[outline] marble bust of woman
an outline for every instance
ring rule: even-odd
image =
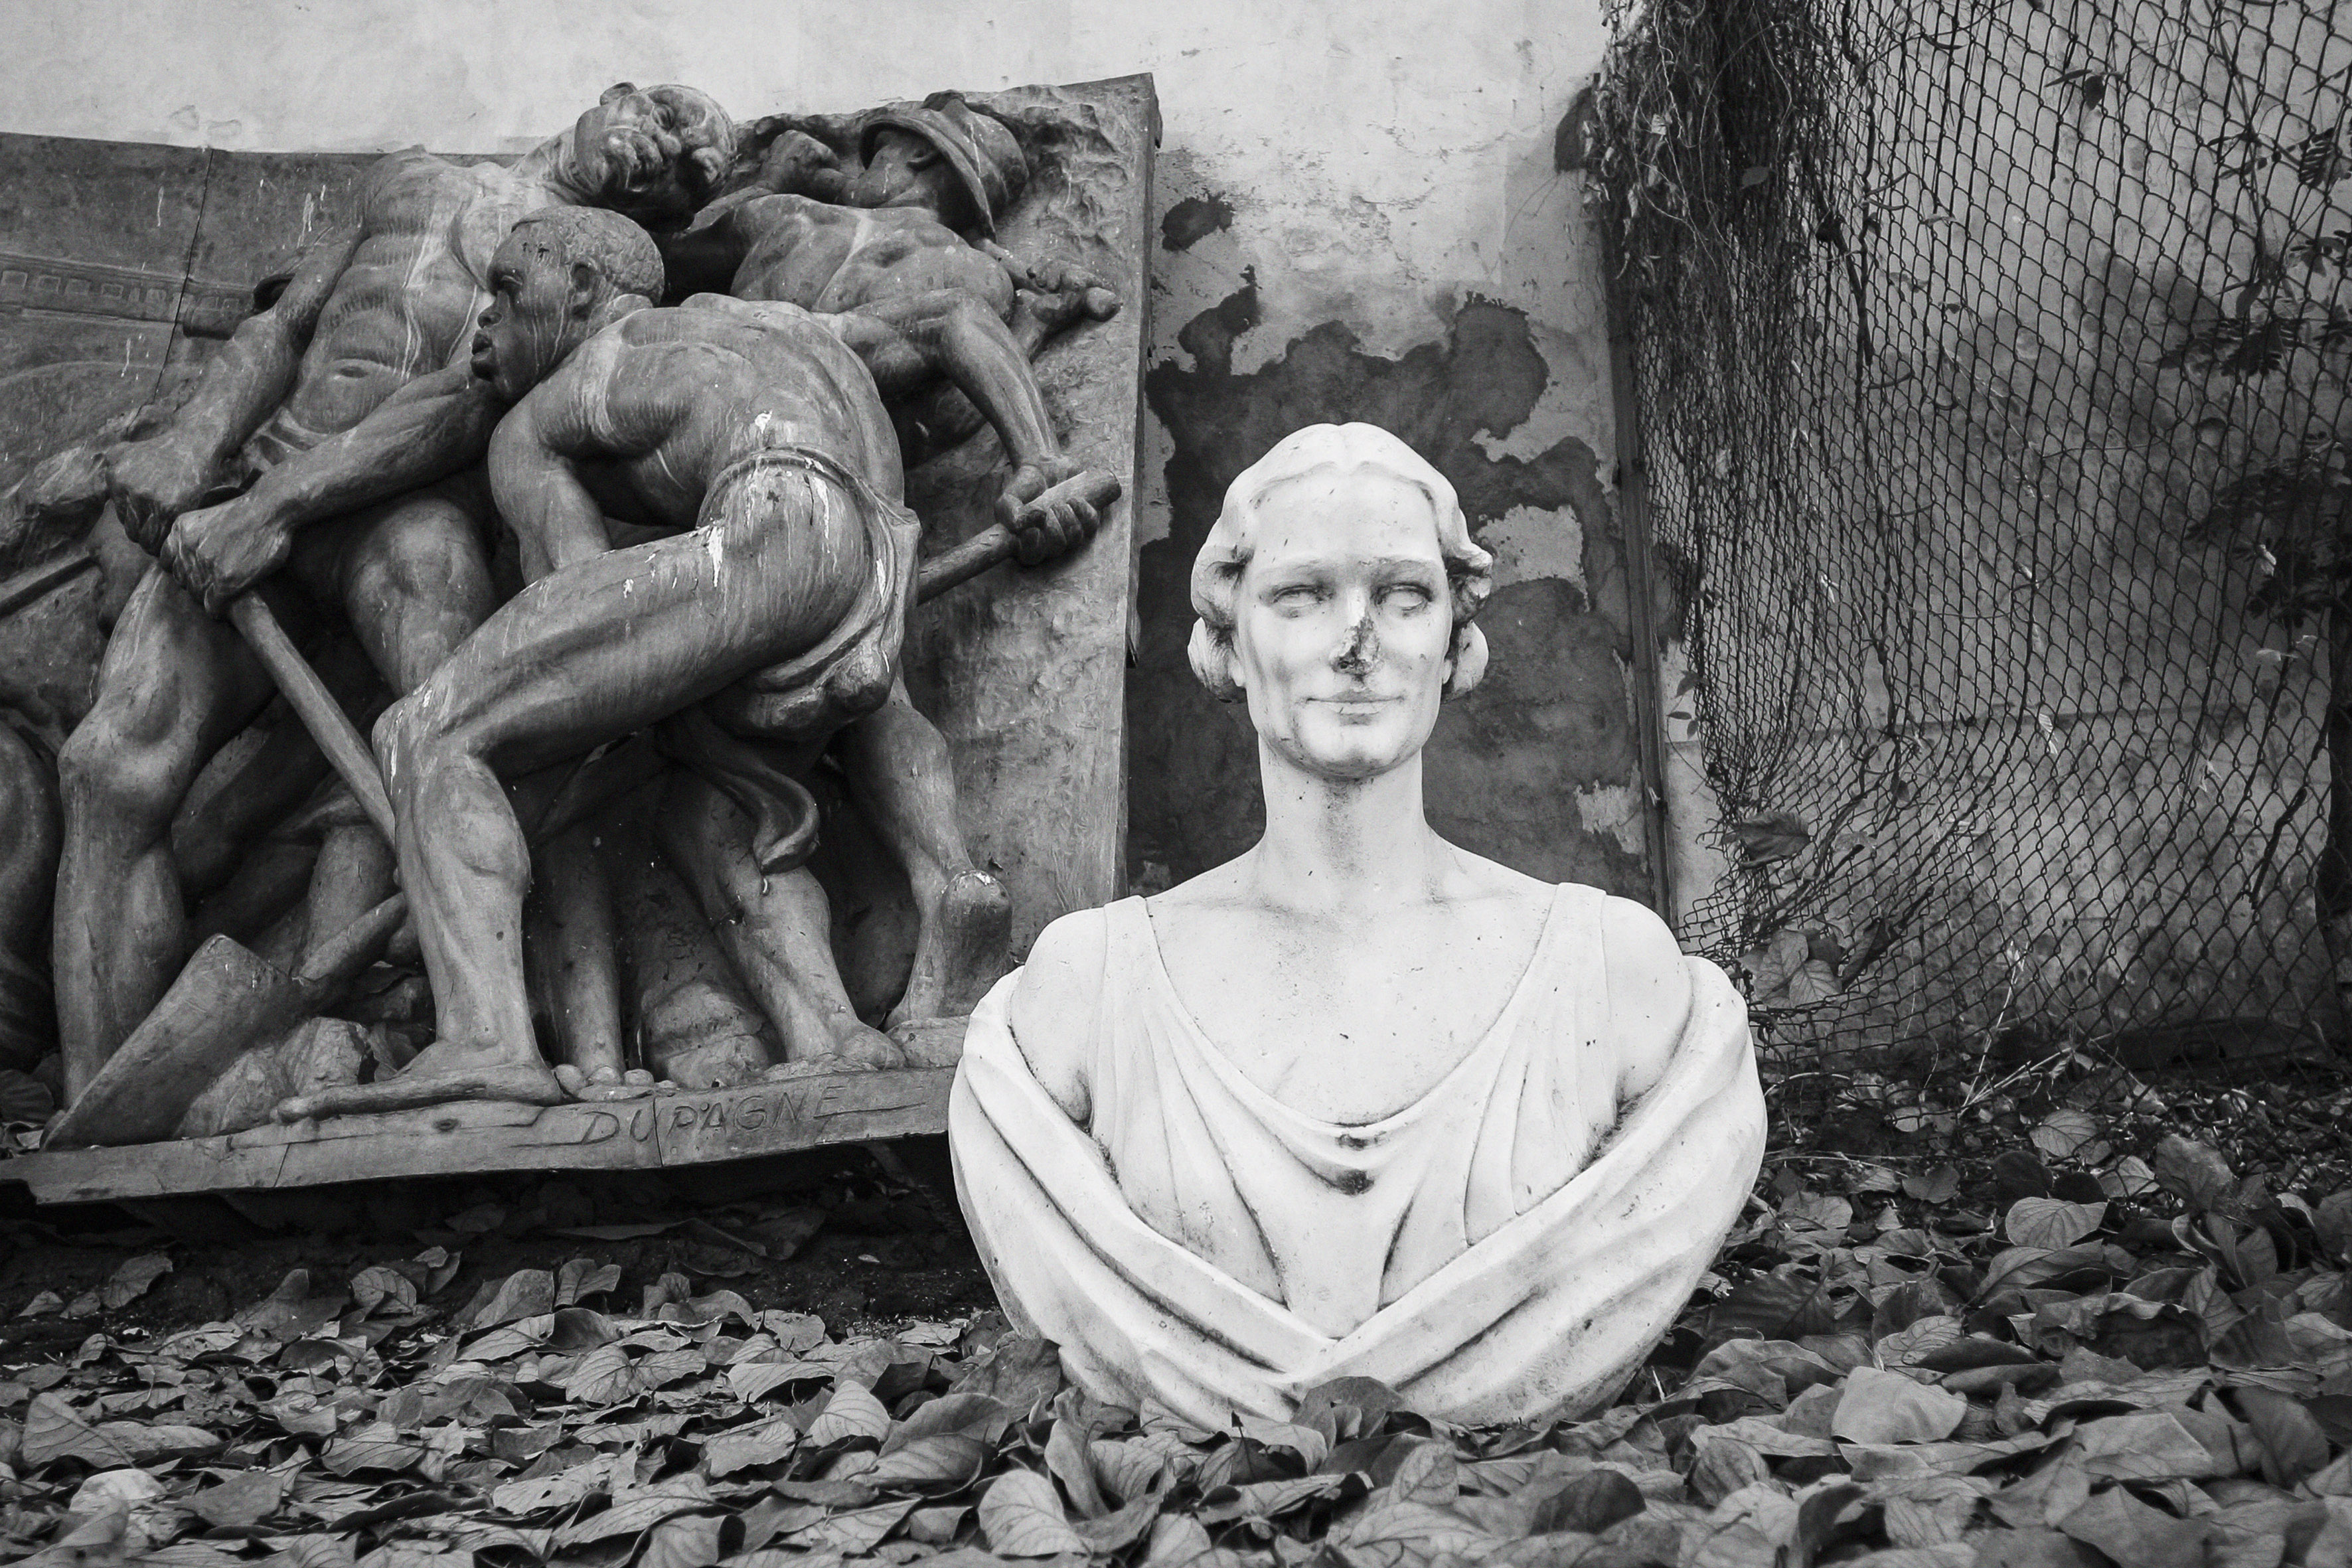
[[[1162,894],[1063,917],[974,1014],[949,1119],[961,1197],[981,1253],[1010,1316],[1060,1345],[1066,1372],[1097,1396],[1223,1427],[1235,1410],[1279,1417],[1313,1384],[1348,1374],[1381,1378],[1426,1415],[1469,1422],[1566,1415],[1610,1398],[1664,1331],[1741,1207],[1761,1156],[1765,1115],[1740,1000],[1717,968],[1684,955],[1655,914],[1587,887],[1548,885],[1445,842],[1424,818],[1422,755],[1444,699],[1476,683],[1487,655],[1475,616],[1490,585],[1491,557],[1473,542],[1450,483],[1391,433],[1361,424],[1297,431],[1235,480],[1192,572],[1194,670],[1218,697],[1244,701],[1256,735],[1267,826],[1249,852]]]

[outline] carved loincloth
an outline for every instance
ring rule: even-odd
[[[721,517],[766,516],[797,526],[816,509],[849,505],[867,534],[872,565],[852,606],[828,636],[807,651],[745,678],[710,700],[712,715],[729,729],[748,737],[787,742],[818,740],[886,701],[898,675],[907,618],[912,607],[920,524],[912,510],[878,494],[864,479],[825,453],[795,446],[758,449],[727,466],[709,487],[698,517],[698,529]]]
[[[722,520],[747,527],[807,527],[823,521],[826,509],[849,507],[866,536],[868,563],[853,604],[826,636],[808,650],[740,679],[662,727],[661,744],[719,787],[755,820],[753,855],[764,873],[785,871],[803,863],[816,847],[817,806],[804,787],[787,773],[780,750],[816,743],[887,700],[898,678],[907,618],[912,607],[920,524],[910,510],[882,496],[855,472],[820,450],[782,446],[759,449],[729,464],[709,484],[697,518],[698,530]]]
[[[1492,1029],[1423,1097],[1393,1116],[1351,1127],[1294,1112],[1247,1081],[1183,1010],[1166,978],[1139,900],[1109,908],[1103,998],[1088,1054],[1093,1131],[1076,1126],[1034,1078],[1007,1023],[1011,975],[974,1012],[950,1108],[959,1196],[1007,1314],[1060,1346],[1066,1371],[1097,1397],[1133,1406],[1153,1400],[1204,1428],[1223,1429],[1234,1411],[1283,1418],[1313,1385],[1347,1375],[1379,1378],[1433,1417],[1482,1423],[1555,1418],[1596,1407],[1616,1393],[1673,1321],[1744,1203],[1764,1147],[1764,1109],[1740,998],[1717,968],[1693,959],[1694,1009],[1663,1079],[1617,1121],[1597,892],[1562,888],[1528,973]]]

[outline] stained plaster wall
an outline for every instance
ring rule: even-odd
[[[587,9],[547,0],[258,0],[193,9],[171,0],[18,0],[0,71],[0,130],[234,148],[368,151],[411,145],[516,151],[561,125],[614,79],[691,81],[742,113],[849,109],[950,85],[981,89],[1152,71],[1163,112],[1142,493],[1137,498],[1140,587],[1129,689],[1131,869],[1144,885],[1191,875],[1246,846],[1258,826],[1253,749],[1244,715],[1207,700],[1185,669],[1188,565],[1230,479],[1291,427],[1319,419],[1369,419],[1398,429],[1451,476],[1500,574],[1485,621],[1495,656],[1486,686],[1448,709],[1429,761],[1433,816],[1451,837],[1533,873],[1648,894],[1631,714],[1622,553],[1609,480],[1612,438],[1602,295],[1578,178],[1554,170],[1553,129],[1598,66],[1603,41],[1597,0],[1378,0],[1369,3],[1196,0],[1183,6],[887,0],[829,7],[785,0],[630,0]]]

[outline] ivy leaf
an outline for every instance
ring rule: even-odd
[[[142,1295],[164,1274],[172,1270],[173,1265],[168,1257],[160,1253],[132,1258],[118,1268],[99,1292],[101,1302],[108,1310],[120,1310]]]
[[[20,1459],[25,1466],[37,1471],[62,1458],[75,1458],[97,1470],[136,1467],[137,1459],[130,1449],[81,1417],[66,1401],[50,1392],[36,1394],[29,1404],[19,1441]]]
[[[404,1313],[415,1310],[420,1303],[417,1285],[405,1275],[389,1267],[376,1266],[363,1270],[351,1279],[349,1288],[352,1300],[362,1313],[372,1313],[388,1301],[392,1312]]]
[[[593,1460],[546,1475],[520,1479],[499,1485],[490,1495],[493,1506],[502,1512],[521,1517],[551,1509],[572,1507],[609,1491],[612,1481],[612,1466],[607,1461]]]
[[[2330,1447],[2326,1433],[2298,1400],[2266,1388],[2245,1386],[2233,1392],[2237,1405],[2262,1444],[2264,1479],[2276,1487],[2293,1487],[2327,1463]]]
[[[705,1467],[711,1479],[719,1479],[743,1469],[776,1463],[789,1457],[801,1442],[800,1430],[789,1415],[780,1415],[712,1435],[704,1440]]]
[[[1036,1472],[1016,1468],[1001,1475],[983,1494],[978,1508],[979,1523],[990,1551],[1009,1557],[1052,1557],[1067,1552],[1087,1553],[1087,1542],[1069,1523],[1051,1481]]]
[[[520,1319],[551,1314],[557,1306],[554,1275],[545,1269],[522,1269],[495,1283],[486,1281],[471,1302],[452,1320],[452,1327],[463,1333],[494,1328]]]
[[[723,1558],[722,1542],[728,1521],[715,1514],[688,1513],[667,1518],[653,1527],[637,1559],[636,1568],[709,1568]],[[470,1549],[479,1552],[480,1543],[469,1543]]]
[[[638,1534],[677,1515],[709,1507],[714,1499],[702,1477],[689,1473],[638,1492],[616,1498],[607,1509],[560,1527],[555,1534],[559,1546],[573,1547],[619,1536]]]
[[[1729,827],[1744,867],[1759,868],[1795,857],[1810,846],[1812,833],[1801,816],[1793,812],[1780,811],[1737,820]]]
[[[2126,1489],[2117,1487],[2097,1494],[2058,1521],[2057,1528],[2067,1536],[2094,1547],[2115,1561],[2137,1568],[2203,1568],[2208,1528],[2202,1521],[2176,1518],[2139,1501]]]
[[[644,1388],[648,1390],[665,1388],[704,1371],[705,1363],[701,1354],[695,1350],[683,1349],[658,1352],[637,1363],[635,1371]]]
[[[2208,1449],[2171,1412],[2155,1409],[2089,1421],[2075,1430],[2075,1458],[2091,1477],[2154,1483],[2210,1476],[2221,1472]]]
[[[892,1423],[889,1414],[869,1390],[852,1382],[839,1386],[808,1430],[807,1436],[812,1445],[823,1447],[857,1437],[878,1441],[888,1435]]]
[[[974,1437],[958,1433],[941,1433],[916,1438],[882,1458],[874,1468],[858,1475],[858,1480],[880,1489],[902,1489],[927,1494],[954,1491],[979,1479],[990,1456],[991,1448]]]
[[[320,1453],[320,1462],[328,1471],[341,1477],[363,1471],[388,1473],[399,1473],[415,1468],[425,1458],[424,1450],[412,1445],[385,1439],[341,1437],[331,1441]]]
[[[2160,1186],[2182,1198],[2193,1210],[2229,1213],[2237,1207],[2238,1181],[2226,1162],[2211,1148],[2172,1132],[2160,1140],[2150,1162],[2153,1176]]]
[[[1161,1510],[1162,1498],[1157,1491],[1139,1495],[1109,1513],[1094,1519],[1077,1521],[1074,1527],[1096,1554],[1118,1553],[1140,1538],[1152,1528]]]
[[[1212,1490],[1203,1499],[1197,1516],[1205,1523],[1220,1523],[1239,1520],[1270,1521],[1306,1503],[1341,1493],[1349,1479],[1345,1476],[1321,1475],[1224,1486]],[[1439,1449],[1451,1461],[1450,1446],[1434,1442],[1422,1447]],[[1405,1489],[1402,1484],[1393,1489],[1401,1493]]]
[[[1849,1373],[1830,1424],[1831,1436],[1863,1444],[1930,1443],[1945,1439],[1957,1428],[1968,1411],[1968,1400],[1937,1387],[1921,1384],[1899,1373],[1863,1365]]]
[[[1956,1166],[1948,1163],[1939,1165],[1928,1172],[1906,1175],[1902,1181],[1902,1187],[1906,1195],[1917,1201],[1936,1205],[1948,1204],[1958,1194],[1959,1176]]]
[[[1614,1470],[1596,1469],[1574,1478],[1538,1505],[1530,1521],[1531,1532],[1539,1534],[1565,1531],[1597,1535],[1620,1521],[1643,1512],[1647,1501],[1631,1479]]]
[[[2051,1160],[2073,1160],[2084,1164],[2095,1164],[2106,1158],[2110,1149],[2100,1138],[2099,1122],[2085,1111],[2063,1109],[2050,1113],[2029,1133],[2031,1142]]]
[[[766,1363],[739,1363],[727,1368],[726,1380],[732,1394],[741,1403],[753,1404],[776,1389],[793,1382],[831,1381],[835,1374],[832,1368],[820,1363],[790,1360]]]
[[[2012,1204],[2004,1219],[2004,1234],[2014,1246],[2055,1250],[2064,1248],[2093,1234],[2104,1221],[2106,1204],[2080,1204],[2054,1198],[2024,1197]]]
[[[1331,1542],[1351,1562],[1432,1562],[1449,1556],[1474,1562],[1491,1556],[1502,1543],[1457,1513],[1423,1503],[1398,1501],[1365,1509],[1331,1534]]]
[[[593,1348],[575,1361],[562,1386],[566,1399],[580,1403],[606,1405],[622,1403],[645,1391],[643,1384],[638,1381],[625,1348],[614,1343]]]
[[[552,1340],[556,1321],[552,1313],[517,1320],[482,1334],[467,1344],[464,1352],[468,1360],[490,1363],[506,1361],[548,1344]]]
[[[1138,1441],[1097,1438],[1088,1444],[1088,1458],[1099,1490],[1122,1504],[1163,1489],[1172,1478],[1169,1457]]]
[[[586,1258],[575,1258],[563,1265],[557,1280],[555,1301],[558,1306],[571,1306],[586,1296],[610,1293],[616,1289],[622,1281],[622,1271],[617,1265],[604,1264],[600,1266]]]
[[[791,1544],[809,1552],[831,1552],[845,1556],[860,1555],[872,1551],[918,1506],[915,1499],[887,1500],[825,1516],[790,1532],[785,1538]]]
[[[884,1458],[918,1439],[939,1434],[955,1434],[970,1436],[992,1447],[1013,1418],[1012,1411],[1002,1401],[984,1394],[949,1394],[925,1403],[896,1425],[881,1444],[880,1454]]]
[[[293,1481],[290,1473],[281,1470],[259,1469],[247,1471],[216,1486],[194,1494],[185,1505],[215,1529],[246,1530],[276,1514]]]

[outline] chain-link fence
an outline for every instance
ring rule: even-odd
[[[1635,347],[1633,406],[1658,555],[1684,603],[1665,689],[1723,824],[1686,899],[1684,939],[1741,973],[1790,1124],[1949,1144],[2021,1089],[2113,1108],[2141,1092],[2117,1070],[2260,1058],[2266,1078],[2328,1055],[2339,1028],[2328,953],[2352,960],[2352,802],[2330,795],[2330,752],[2352,764],[2352,713],[2330,719],[2327,675],[2352,657],[2347,537],[2352,230],[2352,14],[2326,0],[1655,0],[1622,13],[1590,134],[1619,297]]]

